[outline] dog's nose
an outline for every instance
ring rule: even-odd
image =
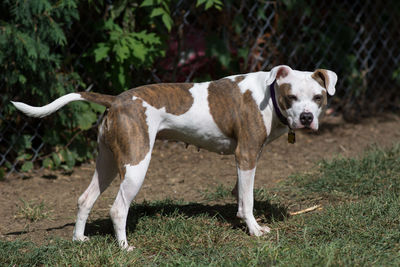
[[[313,120],[313,114],[309,112],[304,112],[300,114],[300,121],[305,127],[309,127]]]

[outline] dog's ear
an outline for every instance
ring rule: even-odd
[[[326,88],[327,91],[329,95],[334,95],[335,91],[335,87],[337,80],[337,76],[335,72],[329,70],[323,69],[316,69],[312,75],[312,78],[316,80],[322,87]]]
[[[266,82],[268,86],[272,84],[275,80],[278,80],[287,76],[292,69],[289,66],[285,65],[280,65],[271,69],[270,74],[269,72],[270,76],[267,78]]]

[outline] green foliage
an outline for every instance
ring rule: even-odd
[[[95,82],[108,88],[101,88],[107,92],[118,93],[133,87],[141,74],[145,72],[149,73],[157,59],[164,57],[166,55],[167,43],[174,25],[170,7],[176,1],[168,0],[144,0],[141,4],[133,3],[129,1],[119,1],[113,4],[108,16],[104,20],[99,22],[100,26],[95,28],[96,35],[101,37],[91,50],[85,55],[95,60],[96,65],[89,65],[91,73],[100,73]],[[198,0],[196,6],[199,8],[207,10],[213,7],[220,11],[223,3],[218,0]],[[211,56],[221,55],[221,49],[212,49]],[[98,10],[102,10],[104,3],[92,3]],[[226,58],[222,63],[224,67],[228,67],[230,58]]]
[[[108,38],[105,42],[98,43],[93,51],[96,62],[105,61],[110,72],[106,72],[106,78],[112,81],[112,84],[117,87],[119,91],[127,90],[130,83],[131,64],[137,67],[150,67],[156,58],[164,54],[160,48],[161,42],[160,38],[153,33],[149,33],[145,30],[138,32],[130,32],[126,29],[122,28],[112,20],[110,19],[106,21],[101,29],[106,32],[107,32]]]
[[[116,2],[110,10],[109,15],[103,20],[99,20],[98,25],[95,29],[96,35],[100,37],[99,40],[85,56],[89,59],[94,59],[97,64],[88,64],[90,70],[94,75],[101,74],[96,79],[96,84],[109,85],[100,89],[114,94],[119,93],[132,87],[139,71],[150,70],[157,58],[165,57],[166,41],[173,25],[173,21],[170,15],[170,0],[146,0],[139,4],[128,1],[122,1]],[[101,11],[104,4],[100,3],[92,3]]]
[[[52,1],[48,0],[28,1],[17,0],[15,1],[4,1],[0,4],[2,11],[0,18],[0,79],[5,82],[2,86],[4,96],[1,100],[3,116],[13,127],[18,128],[25,122],[26,117],[19,113],[15,113],[15,108],[10,105],[9,100],[23,101],[36,105],[43,105],[66,93],[73,92],[86,87],[77,73],[68,70],[64,64],[64,49],[67,44],[67,37],[65,31],[70,29],[72,24],[79,19],[76,0]],[[88,103],[76,103],[59,112],[46,122],[48,128],[43,135],[43,140],[47,146],[40,158],[46,158],[52,148],[48,146],[57,144],[65,149],[67,155],[76,155],[73,160],[68,156],[63,158],[67,166],[71,167],[75,162],[88,159],[88,152],[93,152],[93,146],[88,145],[85,136],[75,136],[82,129],[88,129],[97,119],[99,109]],[[33,156],[32,147],[32,133],[20,135],[16,134],[7,137],[13,146],[15,157],[20,163],[21,171],[29,171],[35,166],[31,161]],[[50,163],[51,158],[47,158],[44,166],[55,166],[56,164]],[[5,125],[0,125],[0,131],[4,130]],[[71,139],[76,139],[74,143],[70,143]],[[86,147],[86,151],[82,151],[82,147]],[[85,146],[80,145],[85,142]]]
[[[140,6],[141,7],[151,7],[151,9],[150,18],[161,17],[163,23],[166,28],[170,31],[172,27],[173,23],[173,21],[170,15],[170,10],[169,5],[171,1],[169,0],[144,0]]]
[[[223,5],[222,1],[220,0],[197,0],[196,5],[196,7],[198,7],[204,4],[205,6],[205,10],[209,10],[208,9],[213,7],[217,9],[217,10],[221,10]]]
[[[62,1],[55,5],[46,0],[32,1],[3,1],[1,5],[2,10],[0,36],[0,48],[2,52],[0,58],[0,71],[1,79],[6,81],[6,90],[10,92],[10,88],[16,89],[20,89],[31,95],[48,98],[50,96],[45,91],[55,88],[57,83],[56,72],[60,67],[61,63],[61,56],[55,52],[55,46],[64,46],[66,43],[66,37],[63,31],[62,27],[71,24],[73,20],[78,18],[75,1],[71,0],[67,1]],[[29,86],[29,91],[23,88],[27,83]],[[60,73],[61,77],[66,74]]]

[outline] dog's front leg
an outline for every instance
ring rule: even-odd
[[[238,166],[238,208],[237,217],[242,218],[246,223],[249,230],[250,235],[260,236],[271,231],[267,226],[260,226],[257,222],[253,214],[253,207],[254,203],[253,194],[254,183],[255,171],[256,168],[249,170],[241,170]]]
[[[267,226],[260,226],[257,222],[253,214],[254,198],[253,194],[255,173],[256,169],[255,165],[257,154],[253,157],[249,157],[249,153],[242,153],[240,154],[236,153],[237,168],[238,176],[237,188],[238,194],[237,193],[238,209],[237,216],[245,221],[249,230],[250,235],[260,236],[271,231]],[[253,166],[253,168],[249,169],[250,166]],[[243,155],[248,155],[244,157]]]

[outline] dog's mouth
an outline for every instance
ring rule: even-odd
[[[304,128],[306,131],[311,131],[315,132],[318,131],[318,126],[317,128],[313,122],[311,125],[305,125]]]
[[[296,130],[301,130],[313,131],[317,131],[318,129],[319,124],[317,119],[316,118],[308,124],[305,124],[301,123],[300,118],[294,118],[289,116],[288,118],[289,126],[291,129]]]
[[[318,131],[318,127],[316,123],[315,124],[314,122],[309,125],[304,125],[300,123],[292,125],[291,128],[294,130],[299,130],[310,131],[314,131],[312,132]]]

